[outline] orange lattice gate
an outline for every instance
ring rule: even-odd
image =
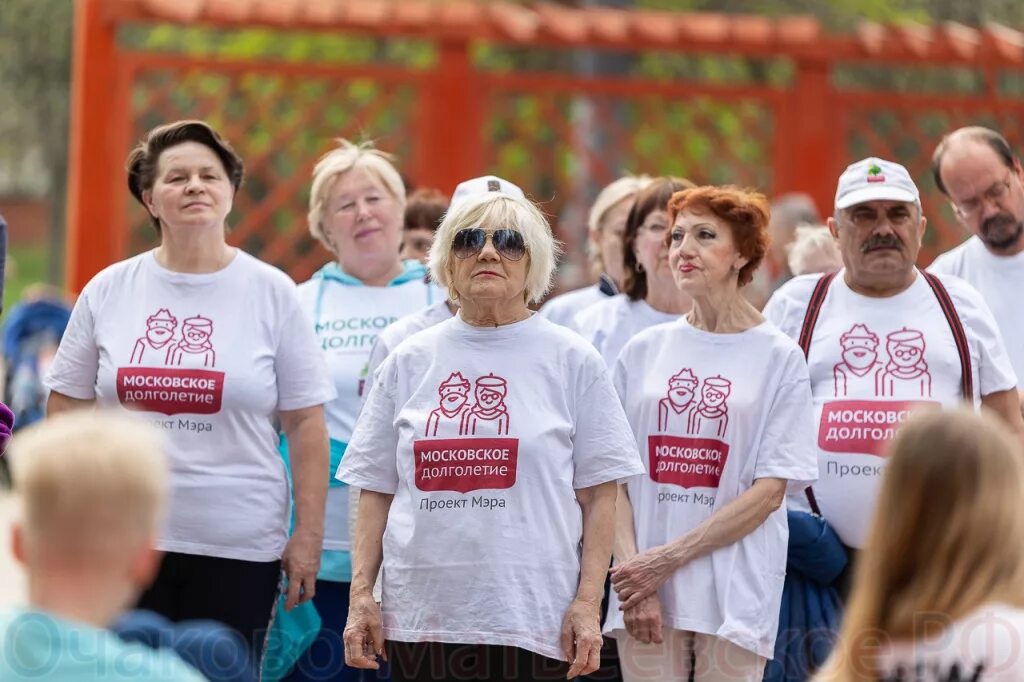
[[[238,193],[232,215],[230,241],[288,271],[301,282],[324,262],[326,255],[308,233],[306,218],[310,173],[314,160],[332,146],[334,137],[357,139],[371,132],[380,145],[407,162],[414,161],[417,150],[412,138],[418,85],[414,74],[376,73],[373,69],[345,68],[291,71],[260,64],[229,65],[167,57],[140,60],[129,79],[132,85],[131,125],[125,128],[120,144],[127,148],[156,124],[183,118],[204,118],[236,146],[247,167],[243,190]],[[156,235],[146,215],[130,196],[122,197],[122,209],[129,222],[128,252],[137,252],[151,245]]]
[[[77,0],[76,51],[68,239],[68,287],[77,291],[99,268],[155,242],[147,218],[125,191],[123,161],[131,145],[151,126],[180,118],[205,118],[226,135],[247,162],[247,178],[232,215],[232,242],[303,280],[328,257],[308,236],[305,217],[311,166],[336,137],[370,137],[397,156],[409,181],[450,191],[460,179],[490,171],[510,178],[544,204],[568,250],[565,280],[584,278],[586,207],[601,186],[624,171],[682,175],[698,182],[743,184],[772,194],[806,190],[827,214],[837,175],[846,163],[872,153],[906,163],[925,192],[925,209],[933,226],[921,258],[924,262],[962,238],[928,174],[929,155],[942,134],[963,123],[986,123],[1004,131],[1013,142],[1024,140],[1021,35],[998,27],[976,32],[961,26],[910,30],[867,26],[847,37],[825,36],[813,19],[622,11],[450,0]],[[238,49],[255,26],[258,51]]]

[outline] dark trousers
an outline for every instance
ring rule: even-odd
[[[503,682],[546,682],[565,681],[570,664],[515,647],[478,644],[452,644],[432,642],[409,643],[405,642],[388,642],[388,657],[394,682],[451,682],[474,681]]]
[[[317,581],[313,602],[321,621],[321,629],[310,648],[300,657],[291,673],[285,678],[286,682],[372,682],[390,680],[387,663],[381,662],[380,670],[362,670],[346,666],[343,633],[348,614],[350,582]]]
[[[241,636],[251,651],[253,660],[259,661],[278,589],[280,574],[280,561],[254,562],[169,552],[164,557],[154,584],[140,598],[138,608],[154,611],[173,622],[197,619],[207,619],[220,622]]]

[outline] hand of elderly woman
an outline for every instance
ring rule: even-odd
[[[570,604],[563,620],[561,636],[562,649],[571,665],[567,677],[569,679],[594,672],[600,667],[600,654],[603,642],[600,627],[600,603],[577,599]]]
[[[619,565],[612,568],[610,572],[612,585],[621,601],[620,610],[627,611],[637,606],[643,600],[654,593],[661,584],[665,582],[675,569],[666,547],[662,545],[640,553]]]
[[[316,576],[319,570],[322,538],[317,534],[297,529],[286,545],[282,558],[282,567],[288,579],[288,584],[285,609],[290,610],[297,605],[312,599],[315,593]]]
[[[663,642],[662,631],[662,610],[660,602],[656,594],[652,594],[642,600],[634,607],[624,612],[624,623],[628,633],[641,642],[646,644]]]
[[[384,639],[380,607],[374,599],[370,591],[351,595],[347,622],[343,635],[345,651],[345,662],[350,667],[364,669],[379,669],[379,664],[376,659],[380,655],[385,662],[387,658],[384,648]]]

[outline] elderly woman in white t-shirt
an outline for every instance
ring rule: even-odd
[[[633,440],[603,361],[580,336],[530,312],[526,304],[539,299],[548,288],[558,250],[545,218],[517,187],[491,175],[460,184],[430,252],[431,273],[460,305],[460,313],[403,341],[381,365],[337,476],[362,489],[356,530],[350,613],[344,637],[348,665],[375,669],[386,648],[395,682],[416,679],[451,679],[460,674],[490,680],[564,679],[597,670],[601,654],[600,601],[611,548],[616,481],[643,471]],[[382,565],[382,604],[376,604],[370,591]]]
[[[667,206],[669,200],[676,192],[695,186],[683,178],[661,177],[653,180],[638,195],[629,213],[623,238],[623,266],[622,293],[589,306],[575,316],[572,327],[594,345],[610,367],[627,341],[648,327],[672,321],[690,309],[690,297],[676,286],[668,260],[668,243],[666,237],[669,228]]]
[[[598,283],[555,296],[547,301],[539,310],[540,314],[555,323],[572,328],[575,316],[581,311],[618,293],[623,282],[623,240],[627,218],[636,197],[650,182],[649,176],[624,175],[604,187],[595,198],[588,215],[588,232],[587,249],[594,277],[598,277]]]
[[[694,308],[676,322],[645,329],[625,346],[614,366],[615,383],[648,468],[648,474],[631,480],[621,490],[617,512],[615,566],[610,573],[614,592],[605,629],[617,636],[625,682],[644,680],[701,682],[733,680],[761,681],[766,660],[773,653],[787,554],[786,491],[802,489],[818,475],[813,445],[811,395],[806,364],[797,345],[771,325],[740,293],[767,251],[768,207],[763,196],[730,187],[701,187],[678,192],[669,202],[669,262],[678,287],[692,298]]]
[[[329,487],[327,494],[323,549],[313,602],[321,623],[320,633],[295,664],[287,682],[350,680],[361,673],[341,665],[344,653],[340,635],[347,617],[351,569],[348,514],[350,489],[334,477],[352,433],[369,378],[368,361],[377,335],[394,321],[444,300],[444,294],[428,281],[426,268],[418,260],[400,258],[406,197],[404,184],[389,155],[366,143],[358,145],[342,140],[321,158],[314,168],[307,222],[310,232],[334,258],[298,287],[299,300],[312,325],[319,345],[326,358],[329,375],[338,396],[326,405],[326,418],[330,443]]]
[[[921,411],[901,427],[888,453],[888,460],[866,545],[860,557],[852,591],[835,652],[815,680],[819,682],[855,682],[864,680],[983,680],[987,682],[1017,682],[1024,679],[1024,507],[1024,455],[1019,440],[999,418],[963,408]]]
[[[241,633],[255,650],[260,648],[277,592],[281,567],[289,577],[288,608],[313,596],[321,546],[328,451],[323,405],[334,396],[311,328],[301,310],[294,283],[286,274],[225,243],[226,221],[244,172],[241,159],[213,129],[201,121],[181,121],[152,129],[127,159],[129,191],[148,212],[161,240],[157,248],[108,267],[93,278],[81,292],[47,379],[49,413],[118,404],[160,427],[165,433],[171,473],[170,515],[156,546],[165,552],[159,574],[139,605],[175,620],[206,618],[221,621]],[[277,420],[293,446],[291,468],[294,484],[295,530],[288,539],[289,496],[285,470],[278,452]]]

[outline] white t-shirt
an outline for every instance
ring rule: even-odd
[[[1024,611],[1004,604],[988,604],[978,609],[968,616],[951,624],[939,635],[916,644],[908,642],[895,643],[883,648],[877,657],[879,679],[885,682],[949,682],[953,681],[992,682],[1020,682],[1024,677]]]
[[[324,404],[334,396],[310,323],[299,307],[294,284],[285,274],[239,250],[228,266],[210,275],[170,272],[159,265],[151,251],[108,267],[88,283],[78,300],[46,381],[47,388],[76,399],[95,399],[100,406],[124,405],[165,431],[171,474],[170,514],[158,544],[161,550],[252,561],[271,561],[280,557],[287,539],[289,500],[284,465],[277,450],[278,440],[274,422],[277,412]]]
[[[594,304],[577,314],[571,326],[586,339],[593,344],[609,367],[613,366],[619,353],[628,341],[641,331],[655,325],[671,322],[678,319],[679,315],[674,313],[666,313],[656,310],[643,300],[632,300],[625,294],[619,294]]]
[[[415,313],[407,315],[385,329],[378,335],[370,354],[367,375],[371,380],[384,360],[402,341],[418,332],[452,318],[453,314],[448,306],[447,300],[442,300]]]
[[[559,295],[546,302],[538,311],[540,315],[559,325],[572,328],[574,323],[574,318],[578,313],[594,304],[607,299],[608,295],[601,291],[600,284],[596,284]]]
[[[437,299],[438,290],[421,277],[384,287],[363,286],[348,278],[335,281],[322,273],[298,286],[299,303],[314,324],[317,341],[325,355],[329,374],[338,396],[325,406],[329,438],[342,443],[349,442],[370,378],[368,363],[371,351],[380,332],[402,317],[421,310]],[[348,486],[333,486],[328,489],[326,502],[323,549],[346,551],[350,550],[348,515]]]
[[[760,478],[787,479],[789,491],[800,491],[818,476],[813,440],[812,402],[806,363],[797,345],[767,322],[739,334],[717,334],[696,329],[684,318],[645,330],[625,346],[614,365],[614,381],[649,472],[628,481],[639,552],[677,540],[747,490]],[[788,536],[787,512],[784,504],[749,534],[737,542],[691,562],[676,571],[658,590],[665,627],[717,636],[768,659],[773,655],[786,563]],[[606,632],[625,629],[617,595],[611,594]]]
[[[384,634],[388,639],[516,646],[556,659],[564,659],[558,637],[565,612],[575,596],[579,581],[582,514],[573,491],[643,473],[636,446],[607,371],[594,349],[575,333],[534,315],[524,321],[494,328],[471,327],[458,316],[409,337],[382,363],[337,476],[359,488],[395,495],[386,525],[382,582]]]
[[[974,236],[950,251],[939,256],[928,269],[937,274],[947,274],[962,278],[978,290],[993,313],[1003,338],[1012,365],[1017,376],[1024,376],[1024,291],[1024,252],[1011,256],[999,256],[992,254],[978,237]]]
[[[920,274],[908,289],[888,298],[871,298],[853,292],[844,281],[844,271],[839,272],[830,286],[814,331],[808,360],[815,405],[820,476],[813,489],[822,514],[848,546],[862,548],[880,484],[886,448],[898,424],[905,420],[909,411],[923,405],[961,405],[961,364],[950,327],[931,288]],[[977,291],[956,277],[940,276],[953,302],[967,336],[971,356],[975,405],[983,395],[1014,388],[1017,382],[992,315]],[[774,293],[763,314],[791,338],[798,339],[811,294],[821,274],[796,277]],[[792,501],[803,506],[801,497]]]

